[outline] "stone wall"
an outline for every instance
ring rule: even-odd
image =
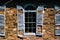
[[[43,40],[54,40],[54,9],[52,8],[45,8],[44,11],[45,9],[44,18],[44,25],[43,30],[45,30],[45,32],[43,34]]]
[[[45,8],[43,12],[44,15],[43,20],[43,31],[42,29],[43,34],[42,37],[30,36],[24,36],[24,37],[20,39],[19,37],[18,39],[17,32],[18,32],[17,29],[17,10],[14,8],[6,8],[6,12],[5,15],[6,13],[5,18],[5,27],[6,33],[5,38],[0,38],[0,40],[60,40],[60,37],[56,36],[54,36],[54,25],[55,27],[54,22],[54,16],[55,12],[54,8]],[[24,33],[22,31],[19,33]],[[39,30],[40,30],[40,29],[39,28]]]
[[[15,8],[7,8],[6,11],[6,17],[5,15],[6,19],[5,18],[6,25],[6,39],[9,40],[17,40],[17,12]]]

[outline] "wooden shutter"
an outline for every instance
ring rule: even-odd
[[[24,14],[23,10],[24,10],[21,6],[17,6],[17,12],[18,24],[18,31],[20,31],[24,32],[24,28],[25,26],[24,22],[25,18],[24,20]]]
[[[0,36],[5,36],[5,12],[6,6],[0,6]]]
[[[37,9],[36,20],[36,35],[40,35],[41,36],[42,35],[42,31],[43,21],[43,15],[42,10],[43,12],[44,8],[43,6],[39,6]]]

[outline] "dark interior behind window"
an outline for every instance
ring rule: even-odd
[[[25,12],[25,32],[31,32],[29,33],[33,32],[31,33],[36,33],[36,12]]]

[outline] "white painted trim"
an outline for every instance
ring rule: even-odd
[[[23,20],[24,30],[23,35],[25,32],[25,10],[23,8]]]
[[[25,12],[36,12],[36,10],[25,10]]]
[[[4,15],[5,14],[0,14],[0,15]]]
[[[5,32],[4,34],[0,34],[0,36],[5,36]]]
[[[60,25],[60,24],[54,24],[56,25]]]
[[[35,37],[35,33],[24,33],[25,36],[33,36],[34,35]]]
[[[17,9],[23,9],[23,7],[18,5],[17,4]]]
[[[55,16],[60,16],[60,14],[55,14]]]
[[[34,33],[26,33],[25,30],[25,25],[24,26],[24,36],[31,36],[36,34]],[[24,10],[24,16],[25,14],[25,12],[36,12],[36,10]],[[24,22],[25,20],[25,16],[24,17]],[[25,24],[25,22],[23,23]]]
[[[36,35],[42,35],[42,33],[36,33]]]

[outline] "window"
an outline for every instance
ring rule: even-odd
[[[0,6],[0,35],[1,37],[5,36],[5,22],[4,18],[5,14],[5,6]]]
[[[29,33],[36,33],[36,12],[25,12],[25,32],[27,33],[31,32]]]
[[[43,22],[42,18],[43,20],[43,14],[41,12],[44,10],[43,6],[40,7],[39,5],[40,8],[36,8],[39,10],[32,10],[34,9],[30,10],[24,10],[21,6],[17,6],[17,10],[18,20],[18,28],[19,32],[21,30],[23,30],[23,34],[26,35],[30,35],[28,36],[35,35],[42,35],[42,30]],[[26,7],[29,9],[30,9],[31,6]],[[43,9],[43,10],[41,9],[42,7]]]

